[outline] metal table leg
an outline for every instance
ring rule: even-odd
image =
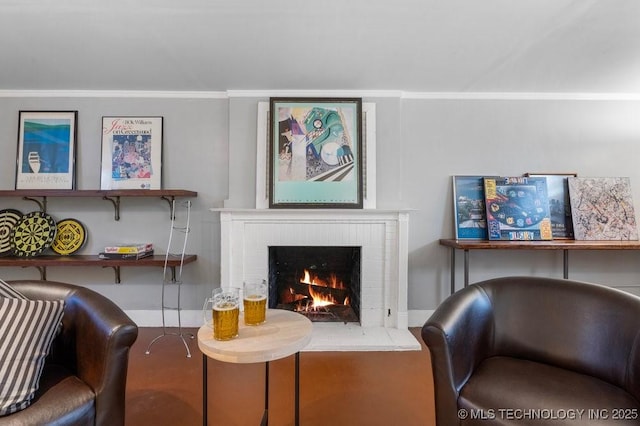
[[[268,424],[268,413],[269,391],[269,361],[268,361],[266,362],[265,363],[265,399],[263,416],[261,422],[261,426],[267,426]]]
[[[300,353],[296,351],[295,358],[295,426],[299,426],[299,363]]]
[[[464,253],[464,287],[467,287],[469,284],[469,250],[465,248]]]
[[[452,247],[451,249],[450,272],[450,294],[454,294],[455,292],[455,267],[456,253],[456,249]]]
[[[202,405],[203,403],[203,426],[207,426],[208,422],[208,412],[207,408],[208,398],[208,383],[207,376],[208,378],[207,365],[207,356],[203,354],[203,376],[202,380],[203,398]]]

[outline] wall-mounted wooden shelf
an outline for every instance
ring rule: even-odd
[[[136,260],[124,259],[101,259],[96,255],[72,255],[68,256],[48,255],[20,258],[18,257],[0,257],[0,267],[34,267],[39,270],[41,279],[46,281],[46,268],[63,266],[70,267],[74,266],[109,267],[113,268],[115,273],[115,282],[120,284],[121,280],[120,267],[164,267],[165,261],[165,255],[156,255]],[[181,265],[181,258],[177,256],[168,258],[167,265],[171,270],[172,279],[175,281],[175,268]],[[190,254],[184,256],[184,264],[192,263],[197,259],[197,255]]]
[[[86,197],[100,198],[109,201],[113,204],[116,222],[120,219],[120,199],[126,197],[155,197],[167,201],[171,212],[173,202],[176,197],[196,197],[198,192],[179,189],[145,190],[132,189],[130,190],[0,190],[0,197],[18,197],[37,203],[41,211],[46,212],[48,198],[69,198]],[[50,255],[31,257],[0,257],[0,267],[33,267],[39,270],[41,279],[46,280],[46,267],[71,266],[91,266],[110,267],[114,269],[116,284],[121,282],[120,267],[164,267],[165,261],[165,255],[157,255],[137,260],[101,259],[96,255],[72,255],[68,256]],[[171,270],[171,275],[174,280],[176,275],[175,270],[181,263],[180,257],[169,258],[167,265]],[[183,264],[193,263],[197,258],[197,254],[185,255]]]
[[[120,208],[121,198],[128,197],[158,197],[168,202],[170,209],[173,200],[177,197],[196,197],[198,192],[178,189],[167,189],[155,190],[131,189],[129,190],[0,190],[0,197],[19,197],[37,203],[41,211],[47,212],[47,198],[54,198],[97,197],[109,201],[113,204],[116,222],[120,219]]]

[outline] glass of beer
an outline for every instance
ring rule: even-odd
[[[247,325],[258,325],[264,323],[266,319],[267,286],[267,285],[264,281],[260,283],[245,283],[243,291],[244,323]]]
[[[212,326],[214,339],[219,340],[229,340],[238,336],[239,302],[239,288],[218,288],[213,291],[213,297],[206,300],[203,310],[206,324]]]

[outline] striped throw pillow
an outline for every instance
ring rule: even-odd
[[[23,409],[29,406],[39,386],[39,380],[58,325],[63,315],[64,300],[50,301],[37,301],[12,298],[0,297],[0,417]]]
[[[4,297],[22,299],[27,300],[25,299],[29,299],[21,293],[14,289],[8,284],[1,279],[0,280],[0,297]]]

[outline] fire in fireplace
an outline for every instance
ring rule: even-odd
[[[334,322],[358,322],[360,306],[361,247],[319,247],[277,246],[269,248],[269,307],[296,311],[306,315],[311,321]]]

